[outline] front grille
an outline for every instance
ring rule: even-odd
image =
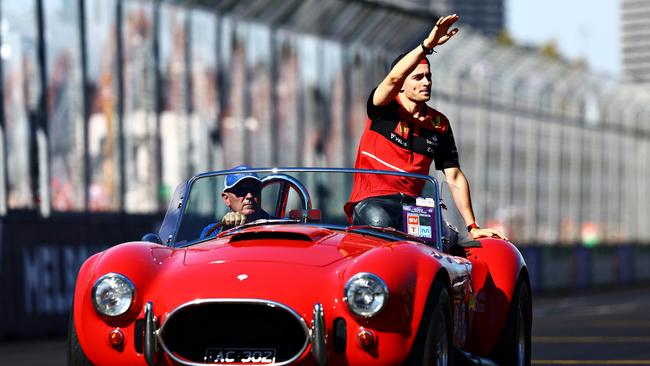
[[[309,332],[305,323],[294,311],[278,303],[258,300],[203,300],[181,306],[170,314],[161,328],[160,333],[161,342],[166,351],[182,361],[197,363],[203,363],[208,349],[276,349],[276,363],[291,362],[303,353],[309,343]]]

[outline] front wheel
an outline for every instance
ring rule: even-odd
[[[492,353],[492,357],[499,365],[507,365],[526,366],[531,364],[531,341],[532,307],[529,288],[527,282],[520,277],[512,300],[506,324]]]
[[[92,366],[92,364],[84,353],[79,343],[78,337],[76,332],[72,310],[71,311],[69,322],[67,345],[67,364],[70,366]]]
[[[447,289],[441,283],[436,283],[432,288],[427,302],[427,306],[421,322],[420,327],[409,357],[404,365],[413,366],[442,366],[453,365],[451,303]]]

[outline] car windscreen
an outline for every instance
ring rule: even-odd
[[[238,207],[242,202],[251,204],[246,206],[248,213],[253,205],[257,212],[262,212],[260,224],[297,223],[306,223],[355,228],[364,231],[377,227],[391,226],[395,229],[409,234],[434,240],[436,236],[435,184],[432,180],[407,176],[342,171],[296,171],[276,169],[264,171],[226,173],[222,172],[201,175],[190,181],[188,191],[180,204],[182,212],[172,246],[183,246],[209,239],[234,226],[221,224],[225,215]],[[257,197],[251,197],[253,192],[242,192],[237,185],[244,183],[250,186],[259,181],[261,190]],[[412,190],[413,195],[387,191],[388,182]],[[387,211],[390,222],[375,219],[383,208]],[[360,199],[360,203],[350,201],[356,179],[357,187],[353,196]],[[351,221],[355,215],[362,216],[360,220]]]

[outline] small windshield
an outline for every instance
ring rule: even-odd
[[[178,204],[169,205],[181,210],[176,232],[171,234],[175,239],[168,244],[175,246],[184,246],[211,238],[239,226],[222,224],[225,215],[231,211],[227,202],[234,208],[247,195],[258,195],[254,207],[256,221],[261,225],[294,224],[312,224],[332,227],[349,228],[348,230],[368,231],[368,226],[388,227],[434,243],[437,234],[435,198],[436,186],[430,177],[397,175],[391,173],[373,174],[349,170],[319,169],[312,171],[305,169],[253,169],[255,170],[206,173],[196,177],[188,183],[189,190]],[[357,178],[371,176],[373,182],[383,182],[399,179],[401,184],[406,184],[417,189],[417,196],[412,196],[399,193],[388,194],[384,191],[372,192],[382,185],[361,187],[356,193],[358,197],[374,197],[356,205],[349,202],[356,174]],[[381,211],[388,214],[389,220],[381,219]],[[249,227],[256,224],[250,220],[243,227]],[[384,235],[391,230],[380,230]],[[256,183],[261,188],[257,192]]]

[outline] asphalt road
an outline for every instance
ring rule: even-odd
[[[559,297],[542,297],[538,296],[534,298],[533,349],[532,365],[650,365],[650,287],[584,294],[575,294]],[[65,365],[65,340],[54,339],[29,342],[0,343],[0,366],[52,366]]]
[[[594,294],[534,299],[532,365],[650,365],[650,287],[603,292]]]

